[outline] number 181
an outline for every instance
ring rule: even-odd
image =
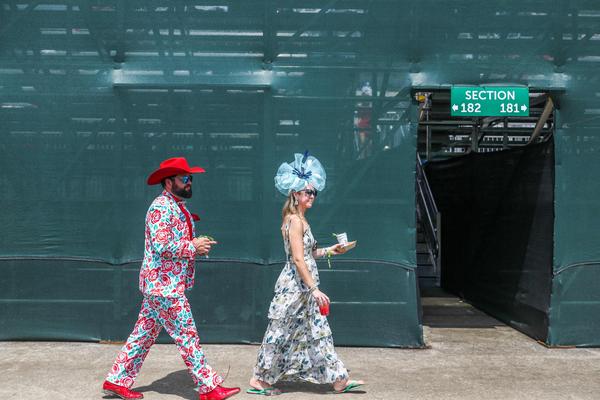
[[[503,113],[518,113],[519,111],[518,104],[516,103],[510,103],[504,104],[506,103],[501,103],[500,106],[500,112]]]

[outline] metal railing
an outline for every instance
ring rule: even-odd
[[[439,286],[441,273],[441,214],[438,209],[425,173],[420,157],[417,153],[416,181],[417,203],[416,201],[417,221],[421,224],[428,249],[429,256],[435,272],[436,278],[436,282]]]

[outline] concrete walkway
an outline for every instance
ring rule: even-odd
[[[364,389],[342,396],[354,399],[454,399],[467,400],[516,399],[555,400],[600,399],[600,349],[549,349],[450,296],[423,298],[426,340],[431,348],[419,350],[368,348],[338,348],[339,355],[351,371],[351,376],[369,381]],[[54,400],[69,399],[109,399],[99,389],[120,345],[80,343],[0,342],[0,399]],[[174,345],[155,345],[147,358],[134,388],[143,392],[146,399],[196,399],[197,395],[192,388],[192,382]],[[252,345],[205,345],[208,361],[223,374],[230,368],[226,384],[245,388],[259,347]],[[277,398],[283,400],[324,398],[331,397],[328,385],[284,384],[279,386],[285,392]],[[242,393],[233,399],[255,399],[259,396]]]

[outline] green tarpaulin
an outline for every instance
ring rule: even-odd
[[[420,347],[423,343],[416,284],[414,183],[417,117],[410,91],[425,87],[448,87],[453,84],[520,84],[556,92],[554,256],[548,343],[553,344],[599,345],[600,295],[593,289],[600,280],[600,251],[596,238],[600,184],[593,174],[600,168],[600,83],[598,79],[600,8],[595,1],[512,1],[500,2],[452,1],[222,1],[203,2],[93,1],[0,1],[0,234],[0,337],[6,339],[54,339],[77,340],[123,339],[136,316],[139,298],[134,281],[143,249],[143,216],[157,189],[144,185],[145,178],[164,158],[181,155],[208,170],[197,182],[190,208],[201,216],[198,232],[211,234],[221,242],[210,260],[199,260],[198,287],[191,293],[194,311],[207,341],[257,341],[265,325],[264,316],[275,276],[283,258],[278,219],[282,200],[272,185],[277,164],[306,149],[323,161],[329,180],[310,218],[319,243],[329,243],[332,232],[343,230],[359,242],[356,249],[335,261],[332,272],[323,265],[323,281],[334,295],[331,318],[337,343]]]

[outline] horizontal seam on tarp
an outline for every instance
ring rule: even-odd
[[[18,299],[9,298],[5,299],[0,299],[0,303],[37,303],[41,302],[46,303],[52,303],[56,304],[58,303],[81,304],[110,304],[117,302],[114,300],[109,300],[87,299],[48,299],[44,298],[40,299],[33,299],[29,298],[25,299]]]
[[[557,276],[558,275],[566,270],[576,267],[589,266],[600,266],[600,261],[587,261],[583,262],[579,262],[571,264],[561,268],[554,272],[553,271],[553,276]]]
[[[121,266],[129,264],[139,264],[144,260],[140,259],[135,259],[122,262],[112,262],[102,259],[82,257],[54,256],[0,256],[0,261],[17,261],[28,260],[69,261],[92,262],[111,265],[112,266]],[[212,258],[196,257],[195,260],[205,262],[223,262],[242,263],[264,265],[255,261],[248,261],[237,259],[226,259],[222,258],[218,259]]]
[[[350,301],[346,302],[342,301],[332,301],[329,303],[336,305],[406,305],[409,303],[406,301],[366,301],[362,302],[356,301]]]
[[[93,262],[111,265],[112,266],[120,266],[128,264],[142,263],[142,259],[133,260],[119,263],[113,263],[105,260],[81,257],[52,257],[20,256],[4,257],[0,256],[0,261],[46,260],[57,261],[70,261]],[[335,263],[355,263],[378,264],[383,264],[402,268],[408,270],[414,271],[416,266],[396,262],[372,259],[336,259]],[[268,263],[262,263],[254,261],[236,259],[216,258],[197,258],[195,259],[204,263],[235,263],[250,264],[264,266],[276,265],[285,263],[284,259]]]

